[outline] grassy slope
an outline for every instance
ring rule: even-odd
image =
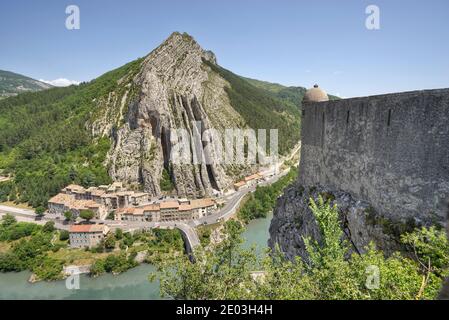
[[[208,66],[230,83],[231,87],[226,89],[232,105],[240,114],[251,128],[256,129],[279,129],[279,149],[280,153],[287,153],[294,145],[298,143],[300,135],[300,113],[298,108],[294,105],[281,100],[265,89],[252,84],[245,79],[225,69],[205,61]]]

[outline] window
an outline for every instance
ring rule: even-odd
[[[389,109],[388,114],[387,126],[390,126],[391,122],[391,109]]]

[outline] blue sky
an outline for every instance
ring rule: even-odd
[[[43,1],[15,0],[0,2],[0,69],[13,71],[38,79],[53,80],[59,78],[81,81],[89,80],[150,52],[174,31],[188,32],[206,49],[214,50],[220,65],[238,74],[258,79],[290,85],[312,86],[316,82],[329,92],[347,97],[420,89],[449,87],[449,0],[414,1],[410,0],[381,1],[345,0],[314,1],[284,0],[173,0],[157,1],[131,0],[125,1],[87,0],[49,0]],[[67,30],[65,7],[72,4],[78,5],[81,12],[81,30]],[[375,4],[380,8],[380,30],[365,29],[366,5]]]

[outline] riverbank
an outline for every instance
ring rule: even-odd
[[[154,265],[144,263],[138,266],[118,275],[104,274],[97,277],[93,277],[84,274],[80,275],[80,290],[70,290],[66,288],[65,280],[46,282],[44,281],[32,284],[28,283],[27,281],[31,274],[29,271],[0,273],[0,299],[42,299],[46,300],[57,299],[83,300],[86,299],[138,299],[136,300],[160,299],[158,282],[149,282],[148,279],[149,274],[155,271]],[[246,227],[243,237],[245,240],[244,246],[249,247],[255,244],[257,252],[262,252],[267,247],[268,231],[271,219],[271,213],[266,218],[253,220]]]

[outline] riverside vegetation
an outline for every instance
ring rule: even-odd
[[[310,198],[310,207],[317,221],[322,238],[320,244],[305,238],[309,258],[303,262],[299,257],[293,262],[285,259],[282,253],[276,250],[258,259],[254,248],[244,249],[241,245],[243,241],[241,235],[243,229],[242,222],[231,220],[224,224],[226,238],[212,249],[199,248],[195,253],[196,263],[191,263],[186,256],[174,255],[157,263],[157,271],[150,276],[150,280],[160,279],[161,296],[177,299],[411,299],[435,299],[442,284],[442,279],[449,274],[449,244],[444,231],[434,227],[417,229],[401,236],[402,243],[410,248],[410,254],[396,253],[387,257],[372,244],[361,254],[351,252],[349,244],[342,240],[343,232],[339,221],[337,208],[319,197],[317,202]],[[263,271],[257,276],[252,275],[253,271]],[[378,278],[371,272],[378,269]]]
[[[139,69],[142,59],[138,59],[122,67],[107,73],[91,82],[63,88],[56,88],[34,93],[26,93],[0,101],[0,170],[3,169],[3,174],[14,174],[13,181],[0,183],[0,202],[9,200],[19,203],[27,203],[36,208],[40,206],[46,207],[48,199],[59,192],[62,187],[73,182],[85,186],[109,184],[111,180],[104,165],[105,158],[110,146],[110,140],[106,138],[94,138],[86,127],[97,108],[96,101],[119,87],[118,80],[127,74],[136,73]]]
[[[155,229],[151,231],[128,233],[124,233],[121,229],[117,229],[115,233],[111,233],[97,247],[89,249],[79,249],[69,248],[68,242],[69,236],[67,231],[55,229],[53,222],[48,222],[43,226],[32,223],[18,222],[12,215],[6,215],[1,219],[0,230],[0,272],[16,272],[26,270],[33,272],[38,280],[57,280],[63,278],[63,266],[72,265],[91,265],[91,275],[95,276],[107,272],[117,274],[136,266],[140,262],[135,259],[139,252],[146,252],[144,262],[150,262],[161,258],[167,253],[176,251],[183,252],[183,240],[178,230],[167,230]]]
[[[274,183],[268,186],[257,186],[255,192],[248,195],[238,212],[238,218],[247,224],[251,220],[259,218],[266,218],[268,213],[273,210],[277,199],[282,193],[285,187],[295,180],[297,176],[298,170],[296,167],[291,167],[289,172]]]

